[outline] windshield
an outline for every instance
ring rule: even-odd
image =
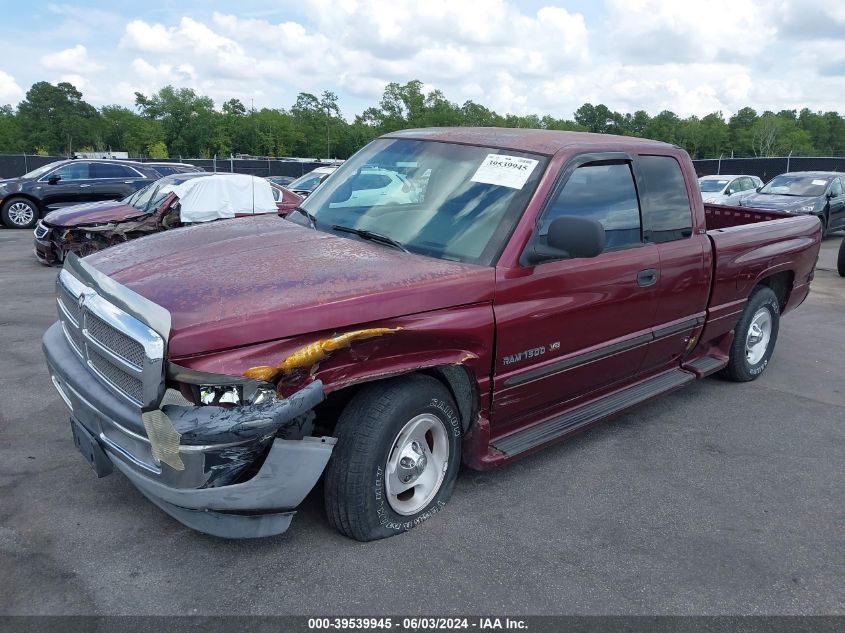
[[[719,192],[728,184],[729,180],[725,179],[699,179],[700,192]]]
[[[149,213],[155,211],[173,189],[176,183],[172,182],[165,182],[157,181],[137,191],[124,199],[124,203],[132,206],[144,212]]]
[[[767,194],[798,196],[820,196],[824,194],[830,181],[830,177],[820,176],[813,176],[784,174],[774,178],[761,189],[760,193]]]
[[[330,231],[335,226],[377,233],[394,241],[410,251],[442,259],[490,265],[495,261],[524,209],[546,167],[547,158],[518,151],[428,141],[381,139],[371,143],[347,161],[301,205],[315,220],[318,229]],[[290,216],[298,223],[308,223],[303,214]]]
[[[287,186],[287,188],[294,190],[306,191],[311,192],[329,175],[325,173],[318,173],[310,172],[291,182]]]
[[[35,179],[40,177],[53,168],[58,164],[54,162],[40,167],[33,170],[23,175],[22,178],[31,178]]]

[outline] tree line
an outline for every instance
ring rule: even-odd
[[[135,109],[109,104],[98,109],[85,101],[81,92],[70,83],[35,82],[17,107],[0,106],[0,153],[27,152],[54,156],[85,151],[127,151],[133,157],[170,158],[206,158],[236,155],[346,158],[376,136],[403,128],[441,126],[482,126],[535,128],[618,134],[662,140],[683,147],[695,158],[715,158],[723,156],[845,155],[845,118],[837,112],[814,112],[808,109],[761,112],[746,106],[727,119],[720,112],[683,118],[666,109],[653,117],[641,109],[631,114],[612,111],[606,105],[585,103],[575,111],[571,120],[551,116],[500,114],[471,100],[460,105],[448,100],[441,90],[427,90],[421,80],[387,84],[379,104],[368,108],[348,122],[341,116],[337,94],[327,90],[318,95],[302,92],[289,109],[247,108],[239,99],[229,99],[216,108],[212,99],[189,88],[164,87],[153,95],[135,94]]]

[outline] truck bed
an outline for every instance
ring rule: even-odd
[[[821,242],[821,225],[816,217],[725,205],[704,204],[707,234],[711,241],[713,257],[713,274],[707,336],[711,339],[732,329],[738,318],[753,287],[765,278],[768,285],[777,285],[784,292],[781,310],[786,312],[797,306],[806,296],[818,256]]]
[[[745,225],[787,218],[796,217],[795,214],[744,207],[704,203],[706,227],[708,231],[729,228],[741,225]]]

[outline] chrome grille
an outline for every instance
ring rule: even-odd
[[[144,349],[142,344],[114,328],[98,317],[93,314],[88,314],[85,321],[85,327],[89,335],[112,352],[138,368],[143,370],[144,362]]]
[[[59,284],[60,290],[58,298],[65,310],[77,326],[81,326],[82,320],[82,312],[78,304],[78,297],[74,297],[68,290],[68,289],[61,284]]]
[[[164,342],[162,337],[139,320],[109,302],[64,269],[57,280],[59,315],[67,340],[97,378],[114,392],[138,406],[157,405],[163,381]]]
[[[64,319],[62,321],[63,327],[66,337],[69,341],[79,356],[83,357],[84,341],[81,331],[71,323]]]
[[[39,220],[34,230],[35,237],[38,239],[42,239],[50,232],[50,228],[43,224],[43,222]]]
[[[141,379],[130,375],[101,355],[90,346],[87,351],[88,359],[91,366],[112,386],[122,393],[138,403],[143,402],[143,385]]]

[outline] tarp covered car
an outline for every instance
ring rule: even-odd
[[[112,245],[148,234],[191,224],[271,213],[285,215],[302,201],[301,197],[263,178],[240,174],[189,173],[167,176],[122,200],[74,205],[50,213],[36,225],[34,253],[39,260],[46,265],[60,264],[69,252],[84,256]]]

